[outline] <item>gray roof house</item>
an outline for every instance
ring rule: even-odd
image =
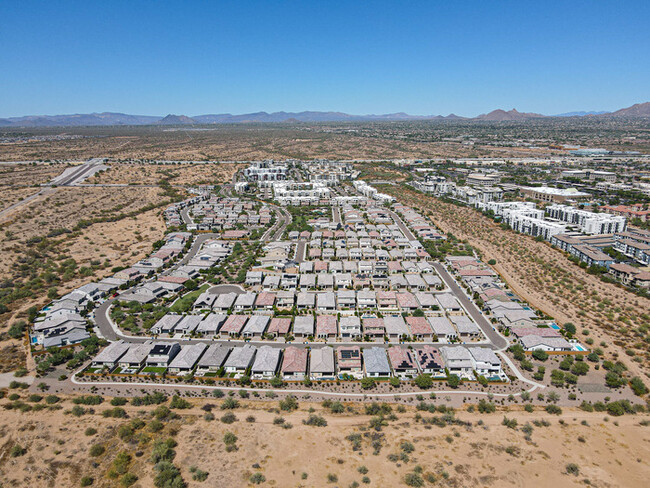
[[[252,315],[247,322],[243,329],[243,335],[246,337],[261,337],[264,333],[267,327],[271,317],[264,315]]]
[[[224,294],[219,294],[212,307],[215,311],[227,312],[233,305],[237,297],[237,293],[228,293]]]
[[[194,310],[206,309],[210,309],[215,301],[217,297],[215,294],[209,293],[209,290],[201,294],[196,300],[193,305]]]
[[[144,343],[139,344],[135,343],[130,344],[128,351],[120,358],[118,364],[122,371],[127,370],[136,370],[140,368],[144,365],[149,353],[153,346],[153,341],[147,341]]]
[[[215,344],[211,344],[199,360],[197,366],[197,371],[206,372],[215,372],[222,367],[231,349],[219,343]]]
[[[464,316],[450,316],[450,320],[453,322],[457,329],[460,337],[475,337],[480,335],[480,330],[477,324],[468,317],[463,315]]]
[[[247,292],[237,296],[234,305],[234,309],[237,311],[252,310],[254,306],[257,294],[252,292]]]
[[[173,374],[186,373],[191,371],[207,348],[207,345],[203,343],[199,343],[195,344],[191,344],[182,346],[180,351],[169,364],[168,371]]]
[[[386,377],[391,375],[391,370],[385,350],[379,347],[363,348],[363,358],[365,373],[367,377]]]
[[[223,324],[227,318],[227,314],[210,313],[201,321],[195,331],[197,333],[207,336],[216,336],[220,328]]]
[[[183,315],[167,314],[161,318],[150,330],[152,334],[171,333],[175,328],[178,323],[183,319]]]
[[[189,334],[195,331],[195,330],[201,322],[203,317],[200,315],[186,315],[177,324],[174,329],[174,333]]]
[[[433,316],[427,318],[429,323],[433,330],[434,335],[441,339],[446,339],[448,340],[457,337],[457,332],[447,317],[441,316]]]
[[[487,377],[501,374],[501,361],[494,351],[486,347],[473,347],[468,349],[473,360],[474,364],[474,370],[479,374]]]
[[[224,365],[225,371],[229,373],[234,373],[243,374],[248,368],[252,366],[256,352],[256,348],[248,343],[242,347],[234,347]]]
[[[410,331],[406,324],[405,319],[400,315],[395,316],[384,316],[384,324],[386,335],[391,339],[397,339],[403,336],[410,336]]]
[[[267,345],[265,345],[258,348],[252,368],[252,376],[258,378],[268,378],[273,377],[277,373],[280,362],[281,349],[272,347]]]
[[[92,364],[93,367],[107,367],[110,369],[114,368],[118,363],[119,359],[123,357],[129,349],[130,344],[122,340],[110,344],[94,357]]]
[[[43,337],[42,342],[45,349],[52,347],[59,347],[78,343],[90,337],[90,335],[84,326],[70,325],[47,329],[43,331]]]
[[[472,374],[474,363],[473,358],[469,351],[464,347],[441,346],[440,352],[447,368],[451,374],[456,374],[460,376],[468,376]]]
[[[314,318],[311,314],[306,316],[296,316],[294,322],[293,335],[297,337],[306,337],[314,334]]]
[[[310,364],[309,368],[310,372],[310,378],[314,380],[330,379],[334,379],[335,377],[334,351],[332,347],[327,346],[325,347],[312,349],[310,353]]]

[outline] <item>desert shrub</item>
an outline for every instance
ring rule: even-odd
[[[266,481],[266,480],[265,476],[261,473],[257,472],[250,476],[249,481],[253,484],[260,484]]]
[[[568,463],[566,466],[566,470],[567,474],[572,474],[570,475],[578,476],[580,472],[579,466],[577,464],[573,463]]]
[[[239,402],[235,398],[229,397],[222,402],[222,403],[220,407],[222,410],[229,410],[236,409],[240,406]]]
[[[416,473],[407,473],[404,479],[404,482],[407,486],[412,487],[420,487],[424,486],[424,481],[422,477],[418,474]]]
[[[192,404],[188,401],[176,395],[171,398],[172,399],[170,403],[170,408],[175,409],[188,409],[192,407]]]
[[[103,445],[99,444],[92,445],[89,451],[90,456],[95,457],[101,456],[105,451],[105,449]]]
[[[284,399],[279,402],[279,406],[281,410],[290,412],[296,410],[298,407],[298,403],[295,397],[290,395],[291,396],[288,396]]]
[[[630,382],[630,386],[635,394],[639,396],[645,395],[648,391],[647,387],[642,380],[638,377],[634,377]]]
[[[322,416],[314,415],[316,414],[312,414],[305,420],[303,420],[303,424],[313,426],[322,427],[327,426],[327,422]]]
[[[153,466],[157,474],[154,478],[154,485],[158,488],[183,488],[186,486],[184,481],[178,468],[168,461],[163,461]]]
[[[73,399],[73,403],[79,405],[97,405],[102,404],[104,400],[102,396],[98,395],[83,395]]]
[[[545,408],[545,411],[550,414],[559,415],[562,413],[562,409],[558,406],[553,404],[549,405],[548,404]]]
[[[88,476],[85,476],[81,478],[80,482],[80,486],[82,487],[86,487],[90,486],[94,483],[94,479],[92,477]]]
[[[224,423],[227,424],[231,424],[238,420],[235,414],[231,412],[228,412],[223,415],[220,420]]]
[[[112,406],[121,406],[126,405],[127,401],[127,399],[123,397],[113,397],[110,402]]]
[[[10,456],[13,457],[19,457],[24,455],[27,451],[27,449],[20,445],[16,444],[10,450]]]
[[[97,430],[95,428],[89,427],[85,430],[84,434],[87,436],[92,436],[96,434],[97,432]]]

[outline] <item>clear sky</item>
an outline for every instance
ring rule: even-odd
[[[113,111],[146,115],[229,113],[317,110],[359,114],[399,112],[472,116],[498,108],[553,114],[577,110],[612,110],[650,100],[650,1],[551,0],[339,1],[329,0],[267,1],[58,1],[0,0],[0,117],[25,115]]]

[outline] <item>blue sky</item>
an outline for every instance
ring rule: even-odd
[[[612,110],[650,100],[650,2],[646,1],[395,1],[184,1],[46,1],[3,0],[0,5],[0,116],[114,111],[151,115],[270,111],[334,110],[357,114],[399,112],[472,116],[498,108],[553,114],[577,110]]]

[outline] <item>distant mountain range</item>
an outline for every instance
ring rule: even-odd
[[[372,121],[449,120],[508,121],[521,121],[553,117],[605,117],[628,118],[650,118],[650,101],[612,112],[572,112],[551,116],[534,113],[519,112],[514,109],[507,111],[499,109],[473,118],[466,118],[451,114],[446,116],[436,115],[421,116],[398,113],[375,115],[353,115],[340,112],[320,112],[316,111],[294,112],[261,112],[237,115],[229,114],[212,114],[192,116],[170,114],[164,117],[105,112],[101,113],[62,115],[46,115],[0,118],[0,126],[8,127],[95,126],[140,125],[183,125],[206,124],[234,124],[280,122],[290,123],[305,122],[312,123],[317,122]]]

